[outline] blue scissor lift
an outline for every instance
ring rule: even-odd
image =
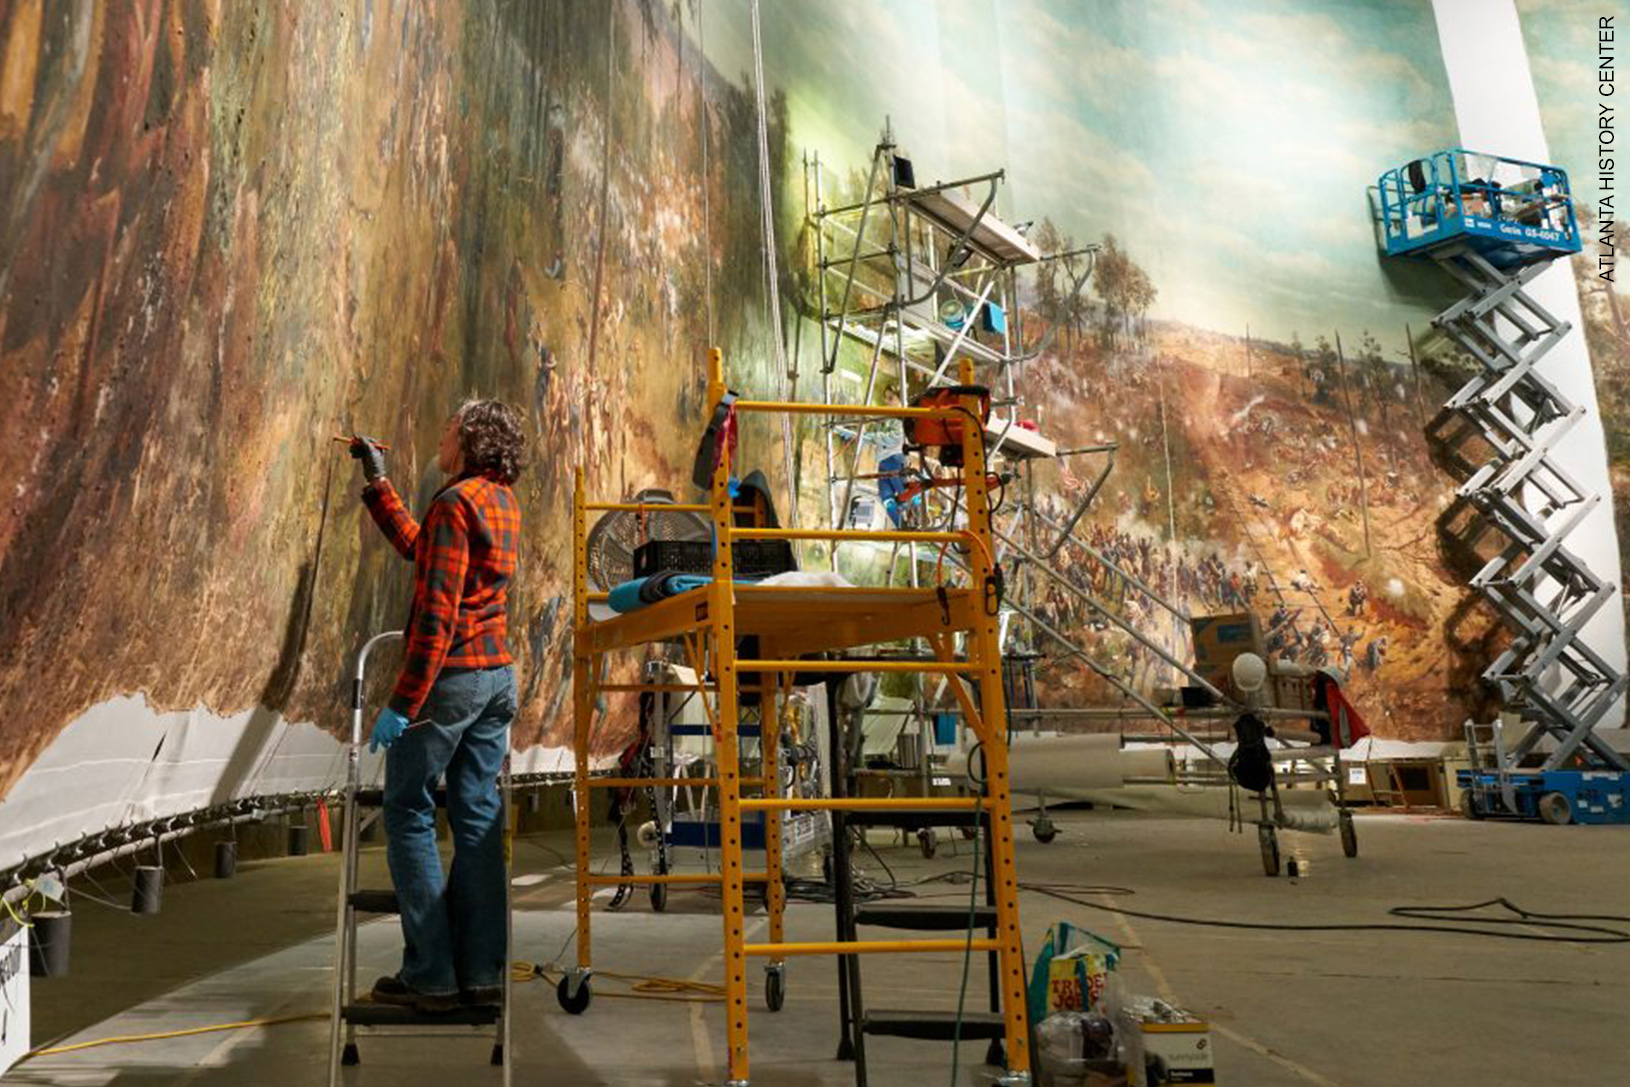
[[[1441,151],[1390,170],[1378,179],[1377,212],[1381,246],[1388,256],[1429,257],[1464,286],[1467,294],[1433,321],[1478,364],[1478,372],[1447,401],[1440,418],[1482,438],[1489,452],[1484,463],[1470,465],[1457,494],[1500,540],[1500,550],[1470,581],[1493,606],[1512,635],[1508,646],[1483,673],[1509,710],[1533,726],[1507,748],[1503,727],[1466,723],[1469,770],[1459,772],[1465,814],[1541,818],[1548,822],[1630,822],[1630,762],[1593,731],[1623,696],[1630,681],[1581,637],[1582,629],[1616,592],[1564,543],[1601,500],[1550,455],[1555,443],[1585,414],[1537,370],[1540,360],[1571,331],[1523,289],[1552,261],[1581,250],[1567,174],[1558,167],[1456,149]],[[1555,746],[1538,750],[1548,736]]]

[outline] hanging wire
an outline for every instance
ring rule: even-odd
[[[696,15],[698,42],[697,80],[701,141],[702,192],[704,220],[704,267],[707,331],[706,343],[711,347],[716,343],[715,334],[713,272],[713,247],[711,229],[710,191],[711,185],[710,151],[711,129],[706,84],[708,62],[705,41],[705,16],[698,9]]]
[[[762,231],[762,245],[772,349],[777,370],[783,377],[783,399],[790,401],[796,398],[797,373],[788,368],[782,336],[778,268],[770,167],[759,1],[753,0],[750,6],[757,120],[758,166]],[[788,526],[799,527],[798,490],[795,472],[796,457],[791,414],[780,413],[788,499]]]

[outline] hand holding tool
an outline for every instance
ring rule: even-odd
[[[365,436],[354,436],[348,440],[350,455],[361,462],[364,476],[368,483],[372,483],[386,476],[386,470],[383,452],[389,448],[373,439]]]

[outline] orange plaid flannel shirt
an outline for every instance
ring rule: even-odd
[[[413,517],[388,479],[381,479],[363,491],[364,503],[386,537],[401,555],[415,563],[415,594],[408,621],[404,664],[388,705],[411,721],[416,720],[442,668],[489,668],[513,663],[507,649],[507,588],[516,568],[520,523],[519,505],[510,487],[492,478],[477,475],[458,478],[435,495],[421,525]]]

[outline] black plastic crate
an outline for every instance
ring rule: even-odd
[[[743,540],[734,543],[732,550],[734,573],[737,578],[757,580],[778,574],[794,571],[798,568],[793,553],[791,542],[787,540]]]
[[[643,577],[663,572],[711,574],[715,551],[711,541],[677,541],[653,540],[636,547],[634,554],[634,577]],[[755,580],[798,569],[789,540],[741,540],[733,545],[734,572],[736,579]]]
[[[714,553],[714,546],[711,540],[651,540],[635,548],[633,556],[634,577],[644,577],[663,572],[674,572],[706,575],[711,573]]]

